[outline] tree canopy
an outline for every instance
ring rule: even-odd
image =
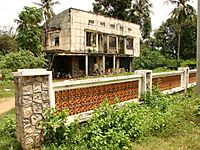
[[[107,0],[95,0],[95,2],[93,4],[93,12],[112,17],[139,24],[141,27],[142,35],[142,39],[146,39],[150,37],[150,33],[152,29],[151,24],[151,20],[150,13],[151,13],[150,9],[152,6],[152,4],[148,0]]]
[[[42,47],[41,37],[42,35],[42,30],[39,24],[41,23],[42,18],[42,14],[41,10],[34,7],[24,7],[23,11],[19,14],[18,18],[16,21],[18,25],[16,38],[18,45],[20,49],[29,50],[35,54],[35,55],[39,55],[41,53]]]
[[[156,30],[154,34],[155,38],[153,42],[154,47],[155,47],[160,50],[161,53],[166,56],[173,56],[171,57],[177,58],[178,35],[176,33],[177,27],[174,23],[174,22],[173,18],[169,18],[166,22],[162,24],[158,30]],[[181,45],[180,46],[180,58],[183,59],[194,59],[196,56],[196,46],[197,26],[197,17],[195,16],[193,20],[193,21],[188,20],[181,24],[180,41]]]

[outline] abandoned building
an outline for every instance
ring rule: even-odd
[[[49,25],[49,29],[46,35],[45,46],[47,54],[51,57],[52,65],[52,69],[57,77],[76,77],[92,75],[99,74],[108,74],[121,71],[119,70],[131,71],[132,61],[134,57],[139,57],[140,53],[140,29],[139,25],[117,19],[96,14],[72,8],[71,8],[64,11],[57,15],[50,21]]]

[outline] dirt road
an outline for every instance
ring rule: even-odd
[[[9,97],[7,98],[1,98],[0,101],[0,115],[6,112],[7,112],[15,107],[15,101],[14,97]]]

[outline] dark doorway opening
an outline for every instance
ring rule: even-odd
[[[113,67],[113,57],[106,57],[105,60],[105,69],[112,69]]]
[[[130,62],[131,58],[123,57],[124,58],[120,58],[120,68],[124,68],[126,72],[130,71]]]
[[[65,78],[69,76],[70,74],[71,76],[72,70],[72,57],[64,56],[55,56],[53,64],[53,77],[56,78]]]

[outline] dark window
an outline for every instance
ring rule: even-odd
[[[109,48],[116,48],[116,37],[112,36],[109,36]]]
[[[89,25],[93,25],[94,24],[94,20],[89,20],[88,23]]]
[[[96,44],[96,33],[90,32],[86,32],[86,46],[94,46],[95,48]]]
[[[126,48],[129,49],[133,49],[133,38],[127,38],[126,41]]]
[[[123,31],[124,28],[121,26],[120,27],[120,31]]]
[[[115,29],[115,25],[114,24],[110,24],[110,27],[114,29]]]
[[[128,28],[129,33],[131,31],[133,30],[130,28]]]
[[[59,33],[52,33],[51,36],[51,46],[59,46],[60,42],[59,41]]]
[[[55,46],[59,46],[59,37],[55,37]]]
[[[105,22],[100,22],[101,27],[102,26],[105,26]]]

